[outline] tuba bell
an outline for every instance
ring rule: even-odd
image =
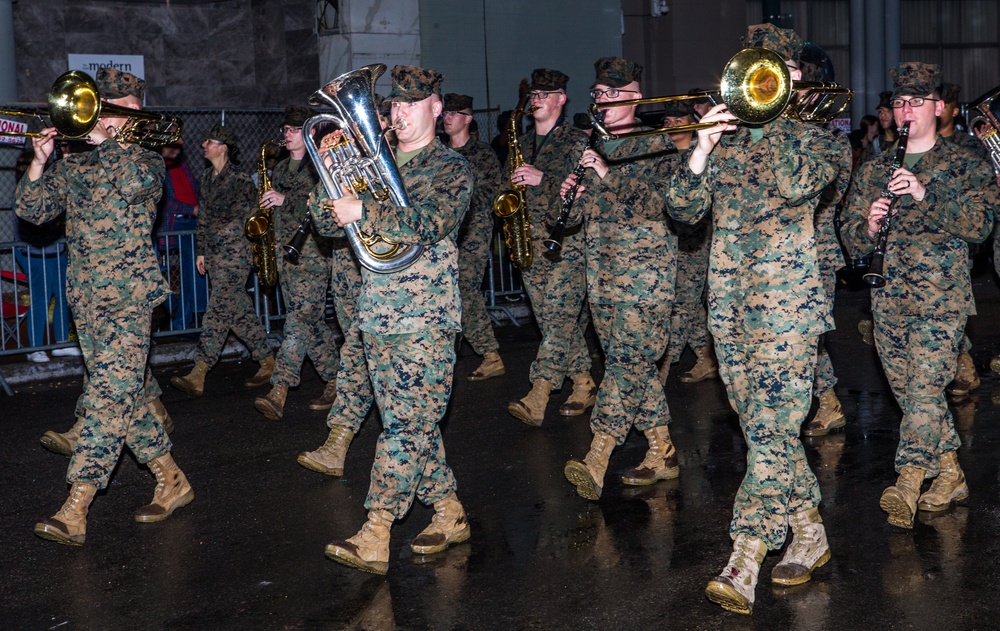
[[[326,105],[333,108],[337,114],[319,114],[310,118],[304,123],[302,131],[307,152],[314,163],[327,195],[332,199],[339,199],[347,189],[359,195],[369,191],[377,201],[391,200],[396,206],[410,206],[410,201],[378,117],[374,101],[374,84],[387,68],[384,64],[373,64],[341,75],[313,94],[309,101],[313,105]],[[404,269],[415,262],[424,250],[421,246],[400,244],[389,241],[376,234],[364,234],[356,222],[344,226],[350,246],[363,267],[375,273],[390,273]],[[311,134],[313,127],[320,122],[334,122],[343,133],[341,140],[326,154],[334,161],[329,167],[320,155]]]

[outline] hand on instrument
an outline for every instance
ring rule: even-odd
[[[697,130],[698,141],[689,161],[689,166],[694,174],[701,174],[706,167],[708,157],[720,140],[723,133],[733,131],[738,128],[736,124],[738,120],[728,109],[725,104],[719,104],[710,109],[700,122],[721,122],[725,123]]]
[[[339,227],[343,228],[345,225],[356,222],[361,220],[363,213],[363,203],[351,192],[346,192],[343,196],[335,200],[331,199],[327,199],[322,202],[324,206],[331,214]]]
[[[602,180],[607,174],[609,169],[602,157],[595,150],[587,148],[583,153],[579,162],[583,167],[593,169]]]
[[[923,201],[926,194],[926,190],[915,175],[903,167],[895,171],[888,185],[888,191],[899,197],[906,195],[910,195],[917,201]]]
[[[879,198],[871,205],[867,221],[867,231],[870,238],[875,238],[881,226],[883,220],[890,207],[890,201],[885,198]],[[893,217],[897,212],[894,208],[892,213]]]
[[[544,173],[532,165],[524,164],[513,171],[511,179],[513,185],[520,186],[538,186],[544,177]]]
[[[86,143],[93,145],[100,145],[105,141],[114,138],[118,130],[111,122],[117,122],[126,123],[125,119],[116,118],[114,119],[100,119],[97,123],[91,130],[86,137]]]
[[[344,133],[343,131],[338,129],[331,132],[325,135],[320,142],[319,152],[327,166],[332,166],[334,162],[333,158],[329,153],[331,148],[338,144]]]
[[[282,206],[285,200],[285,195],[274,190],[275,189],[270,189],[263,194],[260,201],[260,206],[266,209]]]
[[[576,184],[578,179],[575,173],[570,173],[561,185],[560,190],[560,197],[565,200],[566,197]],[[587,188],[580,186],[575,191],[574,199],[578,198]]]
[[[200,255],[196,257],[196,266],[198,273],[202,276],[206,276],[205,255]]]
[[[34,152],[34,156],[32,160],[32,166],[37,166],[44,170],[44,167],[54,150],[54,138],[58,132],[54,127],[48,127],[40,131],[41,136],[32,138],[32,145]],[[33,181],[38,178],[32,178]]]

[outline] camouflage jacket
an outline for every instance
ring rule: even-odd
[[[525,193],[526,206],[532,222],[537,227],[545,226],[554,224],[562,211],[563,201],[559,194],[561,184],[569,174],[573,172],[588,142],[588,136],[582,131],[570,125],[563,124],[553,128],[543,141],[536,145],[536,138],[533,129],[522,135],[519,140],[525,164],[530,164],[544,173],[542,180],[538,186],[527,186]],[[504,188],[510,186],[509,176],[510,172],[508,163],[502,184]],[[539,237],[537,228],[532,235],[537,239],[546,236]]]
[[[457,233],[472,197],[473,177],[466,160],[436,139],[399,169],[410,201],[409,207],[377,202],[368,195],[363,196],[363,218],[358,224],[363,232],[380,236],[397,243],[424,246],[422,256],[408,268],[390,273],[374,273],[362,267],[363,285],[357,306],[359,329],[371,334],[387,335],[439,329],[457,331],[461,329],[461,303],[458,285],[458,264]],[[344,235],[330,214],[322,210],[322,200],[327,197],[325,189],[319,187],[310,206],[314,227],[321,235],[338,237]]]
[[[821,194],[815,217],[818,253],[823,274],[835,276],[837,270],[844,265],[843,254],[838,240],[835,222],[838,205],[844,197],[850,184],[852,173],[852,154],[849,140],[846,134],[837,133],[833,136],[841,146],[841,150],[838,175]]]
[[[198,256],[217,255],[234,259],[233,264],[244,264],[249,256],[251,245],[245,234],[245,223],[250,214],[257,209],[257,191],[249,175],[237,170],[232,163],[227,163],[218,176],[214,175],[213,167],[209,166],[201,179],[202,184],[199,215],[196,234],[196,252]]]
[[[471,138],[466,144],[455,150],[468,160],[475,182],[471,205],[459,231],[458,240],[460,249],[465,250],[465,244],[471,241],[470,245],[474,245],[490,238],[493,228],[493,202],[500,190],[503,177],[496,154],[489,145]]]
[[[676,154],[673,144],[667,135],[659,135],[625,140],[606,156],[608,171],[602,180],[592,169],[585,170],[581,185],[584,189],[574,203],[573,213],[582,212],[584,219],[584,235],[588,299],[595,303],[620,304],[651,303],[661,306],[669,313],[673,300],[676,274],[677,238],[670,230],[665,209],[668,180],[664,176]]]
[[[680,221],[695,222],[710,210],[714,213],[709,273],[709,325],[713,336],[746,341],[770,341],[786,336],[815,336],[833,328],[832,305],[823,288],[814,220],[820,194],[839,174],[844,148],[829,131],[816,127],[780,118],[763,126],[764,137],[755,143],[746,127],[725,136],[710,157],[705,171],[698,176],[685,166],[672,175],[668,199],[668,212]]]
[[[147,303],[152,307],[164,301],[169,290],[156,260],[151,233],[157,214],[157,203],[162,193],[166,169],[160,155],[134,144],[124,148],[110,139],[86,153],[71,155],[54,163],[38,180],[32,182],[26,176],[21,179],[15,194],[15,211],[18,216],[33,223],[44,223],[66,212],[66,235],[69,252],[67,298],[74,308],[113,310],[122,305]]]
[[[972,151],[938,136],[936,143],[911,170],[926,189],[925,199],[919,203],[907,194],[897,200],[888,238],[883,270],[887,286],[872,290],[873,309],[881,313],[900,315],[966,315],[975,311],[969,270],[967,242],[981,242],[989,235],[993,222],[992,194],[993,176],[988,164]],[[894,152],[885,152],[859,167],[849,192],[842,233],[846,245],[854,257],[865,256],[874,250],[877,241],[867,235],[867,218],[871,204],[880,197],[889,180],[889,171]]]
[[[320,179],[311,160],[307,154],[300,162],[297,170],[293,173],[290,168],[290,159],[286,158],[277,163],[272,171],[271,177],[272,189],[285,195],[285,200],[282,206],[276,208],[274,212],[275,234],[275,242],[278,247],[282,246],[290,240],[305,217],[308,210],[309,196]],[[302,257],[319,256],[330,257],[332,245],[329,240],[312,232],[299,252]]]

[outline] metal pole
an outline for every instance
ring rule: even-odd
[[[12,0],[0,0],[0,58],[7,59],[7,63],[0,64],[0,103],[14,103],[18,101],[15,53],[15,42],[14,38]]]

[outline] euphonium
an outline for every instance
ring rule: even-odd
[[[1000,99],[1000,85],[976,99],[969,107],[969,121],[968,128],[975,131],[988,150],[995,174],[1000,174]]]
[[[373,64],[341,75],[313,94],[309,101],[312,105],[326,105],[334,108],[336,114],[318,114],[305,121],[302,131],[307,152],[314,163],[328,197],[335,200],[343,196],[345,188],[359,196],[368,190],[379,201],[391,199],[396,206],[410,206],[409,198],[377,115],[374,99],[374,83],[386,68],[385,64]],[[376,234],[370,235],[363,233],[356,222],[344,226],[348,241],[361,265],[374,273],[388,273],[402,270],[416,261],[423,251],[422,246],[393,243]],[[313,126],[324,121],[334,122],[343,133],[342,140],[321,157],[311,134]],[[326,156],[333,161],[328,167],[324,160]]]
[[[513,172],[524,163],[518,136],[517,120],[520,115],[534,111],[534,105],[524,109],[516,109],[511,115],[508,133],[509,159],[509,178],[511,182],[511,188],[503,191],[495,198],[493,205],[495,214],[504,220],[503,228],[511,260],[518,269],[526,270],[532,265],[534,252],[531,233],[530,218],[527,211],[524,194],[527,187],[513,182]]]
[[[285,144],[284,140],[274,141],[268,140],[261,144],[257,165],[258,183],[258,208],[247,220],[245,226],[246,237],[252,241],[253,264],[256,269],[260,284],[269,289],[277,284],[278,276],[275,248],[273,209],[266,209],[260,205],[260,201],[264,194],[272,188],[267,169],[266,160],[268,147],[281,147]]]

